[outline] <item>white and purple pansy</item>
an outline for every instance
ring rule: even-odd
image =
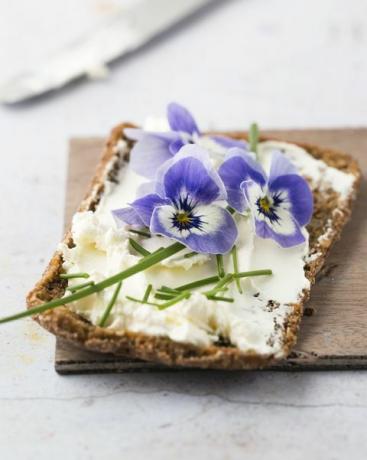
[[[184,145],[191,144],[195,144],[206,149],[214,156],[223,156],[229,148],[236,147],[247,150],[247,143],[243,141],[233,139],[219,135],[205,135],[201,133],[194,118],[187,109],[176,103],[170,103],[167,108],[167,117],[170,131],[166,132],[152,132],[131,128],[126,128],[124,132],[128,137],[136,142],[131,152],[130,163],[133,170],[144,177],[152,178],[160,166],[179,152]]]
[[[227,189],[229,205],[241,213],[245,211],[250,210],[254,223],[256,234],[263,238],[271,238],[284,248],[291,247],[303,243],[305,239],[302,229],[311,219],[313,208],[313,198],[312,193],[305,179],[298,174],[296,169],[290,161],[279,151],[274,151],[272,155],[269,175],[268,177],[260,165],[249,155],[237,150],[232,149],[218,171]]]
[[[192,250],[200,253],[223,254],[231,250],[237,237],[237,229],[234,219],[226,207],[227,194],[223,183],[216,171],[212,168],[206,151],[194,145],[182,147],[179,153],[162,167],[158,173],[154,185],[154,193],[150,193],[135,200],[129,207],[113,211],[115,218],[130,225],[140,227],[144,226],[149,227],[152,233],[166,236],[182,243]]]

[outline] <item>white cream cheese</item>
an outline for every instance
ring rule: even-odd
[[[272,276],[255,277],[241,280],[243,294],[239,294],[234,282],[227,293],[235,299],[234,303],[216,302],[209,300],[198,291],[188,299],[164,310],[159,310],[154,306],[129,301],[126,296],[141,298],[149,282],[157,289],[164,284],[173,287],[216,274],[215,258],[204,255],[186,258],[180,253],[142,273],[137,274],[123,282],[122,288],[109,318],[108,327],[115,329],[122,334],[126,331],[140,332],[148,334],[166,336],[175,341],[207,347],[222,337],[244,351],[254,351],[260,354],[282,356],[282,337],[284,320],[300,297],[303,290],[310,287],[304,272],[304,264],[309,252],[307,231],[304,230],[306,242],[294,248],[282,249],[273,241],[261,239],[254,234],[250,218],[239,220],[238,258],[240,271],[270,268],[273,272]],[[118,184],[106,181],[105,192],[95,212],[80,212],[73,217],[72,232],[75,245],[72,249],[62,245],[65,272],[88,272],[93,280],[97,282],[137,263],[139,258],[130,251],[127,231],[117,228],[110,210],[123,207],[135,199],[136,189],[145,180],[125,166],[119,173]],[[325,183],[340,193],[343,199],[351,192],[353,180],[349,175],[327,166],[324,162],[315,159],[304,150],[292,144],[276,142],[265,142],[259,145],[259,158],[265,169],[269,169],[270,152],[275,148],[281,149],[294,163],[301,174],[310,178],[312,187],[316,188]],[[113,287],[83,299],[69,307],[94,323],[98,323],[114,291]],[[149,251],[170,244],[170,240],[160,237],[140,240]],[[231,257],[225,257],[226,270],[233,271]],[[118,147],[122,152],[126,147],[121,140]],[[78,284],[81,280],[70,280],[71,285]]]
[[[268,141],[260,144],[259,149],[259,153],[261,161],[266,163],[269,158],[269,154],[272,150],[277,149],[281,151],[290,159],[297,169],[302,175],[310,180],[312,189],[325,190],[330,188],[339,193],[342,199],[347,198],[351,192],[355,178],[353,174],[349,174],[328,165],[323,161],[319,160],[308,154],[305,150],[300,147],[290,143],[275,141]]]

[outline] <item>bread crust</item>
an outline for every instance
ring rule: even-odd
[[[245,352],[231,346],[214,345],[204,348],[182,343],[175,342],[166,337],[101,328],[90,323],[64,306],[34,316],[35,320],[50,332],[82,348],[92,351],[107,353],[148,361],[157,362],[170,366],[182,366],[231,370],[263,368],[288,355],[296,342],[299,326],[303,312],[303,306],[309,297],[310,291],[304,289],[299,303],[292,305],[293,309],[286,319],[284,324],[283,343],[284,356],[278,357],[273,354],[262,355],[252,352]],[[343,227],[349,219],[361,178],[361,173],[357,162],[348,155],[334,150],[321,148],[310,144],[295,143],[306,150],[313,156],[340,170],[353,174],[356,179],[353,192],[342,206],[338,204],[338,194],[331,190],[326,193],[314,192],[314,212],[312,220],[308,227],[310,235],[310,254],[315,254],[305,266],[305,272],[312,285],[315,281],[315,277],[322,267],[333,244],[340,236]],[[129,123],[123,123],[113,129],[108,139],[88,191],[78,211],[94,210],[103,193],[106,176],[113,179],[121,164],[129,158],[121,158],[115,147],[118,140],[124,137],[124,128],[134,126]],[[27,306],[31,309],[45,302],[63,296],[67,283],[59,277],[63,263],[61,253],[56,251],[41,279],[27,296]],[[225,134],[237,139],[246,139],[246,132],[230,132]],[[70,229],[62,240],[69,245],[73,245]],[[327,235],[319,240],[320,235]]]

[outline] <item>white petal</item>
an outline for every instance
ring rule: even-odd
[[[197,206],[194,210],[193,214],[196,216],[202,216],[201,218],[202,224],[201,229],[193,228],[191,229],[191,233],[197,234],[208,233],[206,234],[215,233],[218,229],[223,223],[223,216],[219,207],[210,205],[204,206],[206,205],[200,205],[202,206]]]
[[[281,202],[280,206],[284,209],[289,210],[291,207],[291,203],[289,199],[289,195],[288,190],[279,190],[276,195],[281,201]]]
[[[287,190],[282,190],[277,192],[277,196],[282,202],[276,207],[275,212],[279,219],[280,220],[272,222],[266,221],[277,233],[284,235],[290,235],[295,233],[296,229],[296,225],[294,221],[293,217],[290,211],[291,207],[291,203],[290,203]]]
[[[174,236],[178,238],[185,238],[190,235],[190,230],[183,230],[181,231],[175,226],[173,224],[172,218],[176,215],[177,211],[175,207],[168,205],[160,207],[159,214],[159,220],[161,224],[165,229],[166,231],[170,233]]]
[[[250,208],[254,216],[259,220],[265,220],[262,218],[264,218],[263,214],[258,212],[257,201],[260,198],[264,196],[264,192],[261,186],[257,183],[253,181],[250,181],[246,188],[246,198],[248,202]]]
[[[187,230],[180,230],[172,224],[172,219],[177,212],[176,208],[169,205],[160,207],[159,216],[159,221],[166,231],[172,234],[172,236],[179,238],[186,238],[191,234],[196,234],[198,235],[214,233],[223,225],[223,215],[219,206],[206,205],[198,206],[193,210],[193,216],[200,216],[202,224],[200,228],[193,227]]]
[[[265,221],[277,234],[288,235],[294,234],[296,230],[296,226],[290,210],[291,204],[288,198],[288,193],[285,189],[277,192],[281,202],[274,210],[279,219],[271,221],[269,218],[258,210],[257,200],[267,195],[272,200],[268,191],[267,188],[263,190],[259,184],[252,182],[247,188],[247,193],[249,204],[253,214],[258,221]]]
[[[278,214],[279,220],[274,222],[267,221],[268,225],[272,227],[274,231],[280,234],[285,235],[289,235],[294,234],[296,230],[296,226],[291,213],[286,209],[280,207],[276,211],[277,216]]]

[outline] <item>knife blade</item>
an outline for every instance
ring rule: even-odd
[[[67,46],[32,70],[23,73],[0,85],[0,101],[7,104],[17,103],[60,88],[71,81],[87,75],[94,77],[103,76],[108,70],[106,65],[120,57],[140,47],[167,29],[179,23],[214,0],[142,0],[118,12],[107,22]]]

